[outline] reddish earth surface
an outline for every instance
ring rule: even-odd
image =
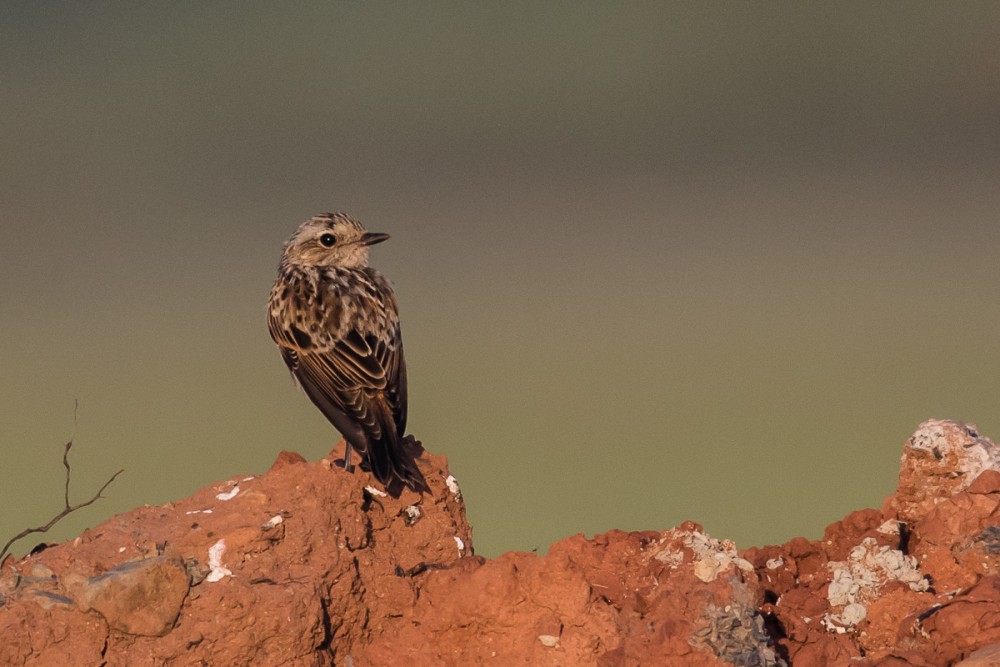
[[[422,496],[406,491],[399,499],[384,495],[365,472],[346,473],[329,458],[311,463],[285,452],[265,475],[232,478],[169,505],[137,508],[65,542],[19,560],[8,556],[0,569],[0,665],[434,665],[597,665],[834,665],[883,666],[1000,665],[1000,449],[971,425],[932,420],[922,424],[904,446],[898,489],[879,509],[859,510],[827,528],[821,540],[794,539],[784,545],[738,550],[731,541],[714,539],[690,522],[668,530],[569,537],[553,545],[546,556],[510,552],[490,561],[474,555],[462,495],[443,458],[424,452],[418,461],[431,489]]]

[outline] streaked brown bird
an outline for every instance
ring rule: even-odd
[[[345,468],[351,470],[351,451],[356,449],[369,469],[387,490],[397,486],[396,480],[418,491],[426,490],[426,483],[413,459],[402,448],[407,414],[407,380],[396,300],[389,282],[368,264],[369,246],[388,240],[388,234],[367,232],[359,222],[342,213],[325,213],[304,222],[285,244],[277,277],[270,295],[268,309],[269,332],[297,383],[346,440]]]

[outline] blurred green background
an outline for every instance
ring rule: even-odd
[[[85,500],[119,466],[127,470],[100,502],[19,547],[70,536],[134,505],[164,503],[231,475],[264,472],[282,448],[321,459],[339,437],[293,384],[266,332],[264,306],[283,242],[301,221],[318,212],[343,209],[393,240],[373,250],[373,263],[394,281],[401,306],[411,382],[410,430],[432,451],[446,454],[464,492],[479,554],[540,547],[576,532],[667,528],[690,518],[743,546],[819,536],[824,526],[855,509],[877,506],[894,487],[902,443],[925,417],[971,420],[987,435],[1000,436],[997,255],[1000,250],[1000,5],[992,3],[70,3],[11,1],[0,6],[0,538],[45,521],[62,507],[62,443],[73,437],[73,500]]]

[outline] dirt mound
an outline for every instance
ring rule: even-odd
[[[898,490],[878,509],[859,510],[827,528],[822,539],[739,551],[731,541],[713,539],[692,522],[667,530],[570,537],[553,545],[546,556],[512,552],[489,561],[474,555],[461,492],[443,457],[424,453],[419,461],[431,493],[386,496],[365,472],[348,473],[333,463],[338,453],[314,463],[284,452],[265,475],[232,478],[175,503],[121,514],[75,539],[19,560],[7,558],[0,573],[0,665],[102,664],[113,665],[563,665],[895,665],[1000,664],[1000,481],[1000,449],[968,424],[926,421],[905,444]]]

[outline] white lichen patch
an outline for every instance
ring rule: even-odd
[[[901,523],[897,520],[890,519],[882,523],[877,529],[880,534],[891,535],[899,535],[900,529],[899,524]]]
[[[463,540],[460,537],[456,535],[454,538],[460,555],[465,551],[465,545]]]
[[[203,514],[212,514],[214,510],[210,509],[193,510],[184,512],[186,515]]]
[[[447,487],[452,494],[457,498],[461,496],[461,491],[457,479],[453,475],[449,475],[445,481]]]
[[[263,530],[270,530],[274,528],[283,522],[283,517],[280,515],[275,515],[261,526]]]
[[[226,576],[232,576],[232,572],[222,565],[222,558],[225,552],[226,548],[224,539],[220,539],[209,548],[208,563],[210,570],[209,574],[205,577],[205,581],[211,583],[218,582]]]
[[[674,542],[678,536],[683,538],[682,545],[693,552],[694,560],[694,575],[706,583],[713,581],[732,566],[751,573],[754,569],[751,563],[739,556],[735,543],[731,540],[719,540],[709,537],[698,530],[673,532]],[[675,569],[684,562],[684,552],[667,546],[654,554],[655,559]]]
[[[368,493],[375,497],[387,497],[388,494],[386,492],[376,488],[376,487],[369,485],[364,488]]]
[[[784,565],[784,560],[782,557],[780,557],[767,560],[765,564],[766,568],[770,570],[776,570]]]
[[[674,570],[682,564],[684,559],[684,552],[677,550],[673,550],[669,548],[664,548],[656,553],[653,558],[666,565],[672,570]]]
[[[831,611],[826,614],[822,622],[829,631],[844,632],[855,627],[867,614],[867,605],[879,597],[882,588],[887,582],[896,581],[907,584],[912,591],[928,591],[929,583],[920,572],[915,558],[887,546],[879,546],[874,538],[868,537],[851,550],[846,561],[829,562],[828,567],[832,573],[827,595]]]
[[[952,466],[951,460],[957,461],[957,472],[963,473],[963,483],[957,490],[965,489],[982,472],[989,469],[1000,470],[1000,448],[988,438],[980,436],[974,424],[959,424],[951,421],[929,420],[921,424],[917,431],[910,438],[909,445],[913,450],[922,451],[932,455],[943,465]],[[949,437],[957,429],[962,429],[961,437]],[[908,455],[904,452],[903,459]]]
[[[734,542],[728,539],[718,540],[710,537],[700,532],[694,531],[685,543],[694,553],[698,560],[695,564],[695,574],[698,578],[707,583],[715,580],[720,574],[734,565],[739,569],[749,572],[753,571],[752,564],[739,556]]]
[[[840,615],[841,619],[849,626],[852,627],[864,620],[867,615],[867,608],[863,605],[856,603],[853,603],[846,605],[843,611]]]
[[[538,636],[539,642],[544,646],[550,648],[555,648],[559,643],[559,637],[553,635],[543,634]]]
[[[415,505],[410,505],[405,507],[403,511],[406,517],[406,521],[408,525],[412,525],[414,523],[420,518],[422,514],[420,508]]]
[[[230,491],[218,493],[216,496],[217,499],[221,501],[227,501],[235,497],[240,491],[239,484],[235,484]]]

